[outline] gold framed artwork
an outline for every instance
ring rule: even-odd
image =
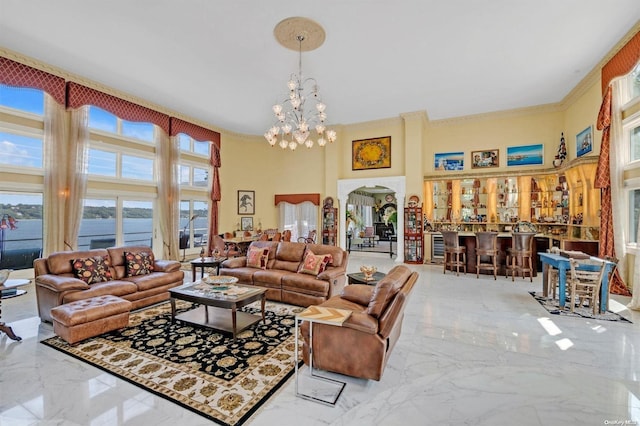
[[[361,170],[387,168],[391,168],[391,136],[358,140],[352,141],[352,170]]]

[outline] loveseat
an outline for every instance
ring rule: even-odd
[[[240,284],[256,285],[267,289],[266,298],[272,300],[302,306],[320,304],[341,291],[345,284],[348,253],[339,247],[326,245],[279,241],[253,241],[248,248],[246,256],[236,257],[224,261],[219,270],[219,274],[237,277]],[[249,256],[261,251],[264,257],[264,264],[251,264]],[[324,267],[314,261],[321,262],[327,261]]]
[[[340,326],[313,323],[313,367],[350,376],[367,379],[380,380],[391,353],[401,333],[405,307],[419,274],[411,271],[406,265],[397,265],[374,286],[359,284],[347,285],[339,295],[334,296],[318,306],[353,311],[348,319]],[[309,366],[309,322],[302,322],[301,331],[303,342],[303,360]]]
[[[39,316],[43,321],[52,322],[51,309],[60,305],[97,296],[114,295],[131,302],[131,309],[136,309],[170,299],[168,289],[183,284],[184,272],[180,270],[181,264],[174,260],[156,260],[150,246],[125,246],[81,251],[69,251],[53,253],[47,257],[36,259],[34,265],[36,294]]]

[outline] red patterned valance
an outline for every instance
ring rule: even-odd
[[[315,205],[320,205],[320,193],[314,194],[295,194],[275,195],[275,205],[277,205],[281,202],[286,202],[292,204],[299,204],[305,202],[311,202]]]
[[[630,41],[623,46],[607,63],[602,69],[601,84],[602,82],[602,93],[604,94],[611,81],[615,78],[629,73],[640,60],[640,31],[632,37]]]
[[[53,97],[58,104],[65,105],[65,81],[64,79],[6,58],[0,57],[0,83],[8,86],[17,87],[25,87],[39,89],[44,91]]]
[[[170,124],[170,136],[177,136],[180,132],[188,135],[197,141],[211,141],[219,147],[220,147],[220,133],[213,131],[177,118],[171,117]]]
[[[168,135],[170,130],[170,117],[164,114],[119,98],[81,85],[70,81],[67,85],[67,107],[73,109],[86,105],[94,105],[112,113],[121,118],[129,121],[140,122],[149,122],[161,127]]]

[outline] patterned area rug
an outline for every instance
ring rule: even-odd
[[[631,323],[633,322],[614,312],[608,311],[602,314],[597,313],[594,315],[591,308],[584,306],[579,306],[577,303],[574,308],[574,312],[571,312],[569,302],[565,303],[565,308],[560,308],[558,299],[548,299],[539,293],[533,292],[528,292],[550,313],[556,315],[578,317],[601,320],[614,321],[618,321]]]
[[[222,425],[242,425],[294,373],[294,315],[303,308],[271,303],[266,304],[266,325],[261,321],[238,334],[235,343],[229,335],[178,320],[172,324],[169,302],[131,313],[128,328],[102,335],[71,346],[58,337],[46,339],[43,343],[133,383],[151,392],[170,400]],[[190,303],[178,301],[179,312],[195,308]],[[259,313],[258,304],[252,304],[242,309],[248,312]]]

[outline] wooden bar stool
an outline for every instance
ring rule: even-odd
[[[528,274],[532,283],[533,271],[533,255],[534,257],[533,247],[535,232],[514,232],[512,235],[512,246],[507,250],[506,261],[506,278],[511,270],[512,280],[513,282],[516,273],[524,278]]]
[[[459,275],[460,266],[466,275],[466,247],[460,246],[459,242],[458,233],[457,231],[441,231],[444,242],[444,269],[443,273],[446,273],[447,267],[450,267],[452,271],[455,266],[456,271],[456,275]]]
[[[498,252],[497,238],[498,234],[497,232],[476,232],[475,236],[476,238],[476,270],[477,278],[479,278],[480,269],[488,269],[493,271],[494,279],[495,281],[497,278],[497,274],[498,266],[497,262]],[[481,261],[481,257],[489,257],[488,261],[484,262]]]

